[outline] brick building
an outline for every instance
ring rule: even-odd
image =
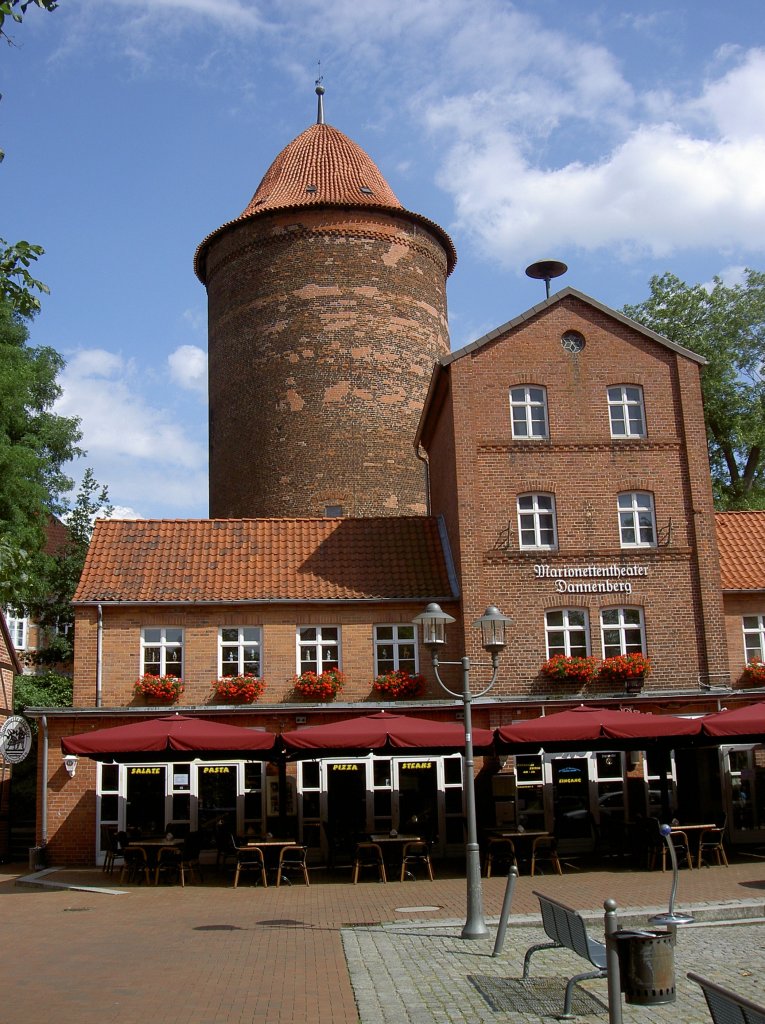
[[[582,702],[697,715],[757,694],[740,683],[734,607],[721,582],[700,386],[703,360],[573,289],[565,289],[458,352],[448,353],[444,283],[456,260],[451,242],[436,224],[403,209],[368,156],[321,118],[278,156],[242,215],[209,236],[197,251],[195,270],[208,289],[210,321],[210,520],[98,522],[75,601],[77,617],[73,709],[30,711],[44,719],[41,773],[50,799],[37,833],[58,862],[90,861],[99,854],[101,825],[205,829],[225,815],[239,831],[290,828],[319,860],[328,853],[328,829],[352,811],[357,831],[387,830],[429,813],[439,854],[462,847],[462,764],[458,755],[322,757],[288,766],[232,759],[98,763],[83,758],[70,779],[57,754],[62,736],[163,714],[135,694],[134,683],[143,672],[184,679],[175,710],[277,732],[386,707],[453,721],[462,708],[438,687],[412,619],[431,601],[455,618],[445,658],[473,655],[480,678],[482,654],[470,623],[492,602],[514,619],[497,685],[474,709],[474,724],[490,727]],[[583,846],[607,799],[625,816],[651,810],[657,766],[637,752],[573,752],[487,762],[481,772],[482,820],[551,825],[565,813],[560,780],[567,773],[566,801],[576,803],[567,840]],[[669,767],[673,801],[685,790],[685,813],[721,814],[735,795],[716,750],[700,759],[679,751]],[[644,654],[653,668],[637,693],[597,677],[587,684],[553,681],[539,670],[551,655],[603,658]],[[339,667],[348,679],[342,692],[329,704],[299,696],[292,685],[295,673]],[[235,671],[263,676],[267,689],[255,705],[219,703],[210,683]],[[394,706],[371,687],[377,673],[403,668],[426,676],[424,692]],[[763,626],[761,597],[750,597],[752,613]]]

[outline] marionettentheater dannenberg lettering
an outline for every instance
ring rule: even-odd
[[[632,593],[633,587],[631,578],[649,576],[648,566],[635,564],[626,566],[614,564],[604,565],[591,564],[582,566],[552,566],[543,563],[534,565],[534,575],[536,579],[553,581],[555,592],[561,594],[601,594]],[[594,579],[598,582],[569,582],[573,579],[578,581],[585,579],[590,580]]]

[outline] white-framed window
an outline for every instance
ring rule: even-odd
[[[641,438],[646,436],[642,387],[626,385],[619,385],[607,389],[611,436],[615,438]]]
[[[6,621],[14,647],[16,651],[24,651],[27,649],[29,640],[29,618],[18,613],[10,609],[6,609],[5,615]]]
[[[219,677],[242,675],[249,673],[259,677],[261,673],[261,627],[252,627],[220,627],[219,632]]]
[[[626,492],[618,495],[618,509],[620,536],[621,547],[656,547],[656,530],[653,497],[649,492]]]
[[[417,654],[417,634],[416,627],[412,624],[382,625],[374,627],[374,641],[375,675],[379,675],[392,671],[405,671],[412,675],[417,674],[418,669]]]
[[[743,616],[743,631],[746,663],[754,659],[765,660],[765,614]]]
[[[148,627],[141,630],[141,656],[142,674],[160,675],[169,675],[181,678],[183,674],[183,629],[176,627]]]
[[[549,436],[547,411],[546,392],[544,388],[532,386],[521,386],[510,389],[510,401],[513,438],[534,440],[545,439]]]
[[[548,611],[545,616],[545,629],[547,657],[550,658],[556,655],[587,657],[590,653],[588,615],[586,609],[574,608],[570,609],[556,609]]]
[[[553,549],[557,547],[555,500],[552,494],[532,493],[518,496],[517,505],[519,543],[520,549]]]
[[[603,659],[632,653],[646,653],[643,614],[642,609],[633,607],[602,608],[600,617],[601,623]]]
[[[309,672],[320,674],[329,669],[340,667],[340,628],[336,626],[307,626],[297,628],[297,646],[298,674]]]

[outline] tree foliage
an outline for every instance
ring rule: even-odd
[[[727,286],[716,276],[710,290],[699,284],[688,285],[670,273],[650,279],[650,297],[638,305],[623,307],[627,315],[672,341],[698,353],[708,360],[701,377],[705,409],[705,419],[716,506],[721,509],[765,509],[765,315],[765,273],[746,269],[744,285]]]
[[[5,30],[5,22],[8,17],[16,23],[21,23],[27,10],[31,6],[36,6],[51,13],[58,5],[57,0],[0,0],[0,37],[5,38],[8,43],[12,43],[12,39],[7,34]]]
[[[23,241],[10,244],[0,237],[0,299],[6,302],[23,317],[33,316],[40,308],[40,301],[33,291],[49,294],[49,287],[31,275],[28,267],[45,252],[41,246]]]
[[[56,378],[64,364],[61,356],[49,347],[34,348],[28,345],[28,330],[23,318],[7,301],[0,301],[0,490],[0,603],[23,608],[28,584],[24,577],[30,568],[30,562],[43,552],[49,514],[64,514],[68,509],[65,496],[74,486],[62,467],[81,452],[77,445],[81,436],[78,419],[57,415],[51,409],[62,391]]]

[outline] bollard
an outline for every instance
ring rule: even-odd
[[[615,935],[618,929],[617,908],[616,901],[609,898],[604,903],[604,927],[606,950],[606,957],[609,1024],[622,1024],[620,965]]]
[[[519,872],[517,866],[513,865],[509,869],[503,904],[501,910],[497,934],[493,951],[492,956],[496,957],[501,953],[503,946],[507,928],[508,921],[511,909],[513,893]]]

